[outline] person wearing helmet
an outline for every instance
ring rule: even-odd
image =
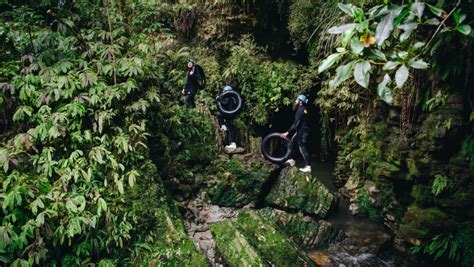
[[[235,115],[226,115],[218,111],[216,115],[221,131],[227,131],[229,136],[229,145],[225,146],[226,150],[230,152],[234,151],[237,147],[235,142],[236,140],[236,131],[235,126],[233,122]],[[231,98],[221,98],[220,95],[216,97],[216,100],[220,102],[223,107],[227,109],[232,109],[233,104]],[[231,86],[227,85],[223,87],[223,92],[234,90]]]
[[[197,72],[195,67],[195,63],[193,59],[189,59],[187,65],[187,74],[186,81],[185,85],[182,90],[182,94],[186,96],[185,102],[185,106],[188,107],[194,107],[195,105],[194,99],[196,94],[198,90],[198,80],[202,79],[201,75],[198,70]]]
[[[294,134],[296,135],[293,142],[297,142],[299,147],[300,152],[302,155],[305,163],[305,167],[298,170],[305,172],[311,172],[311,162],[310,156],[308,152],[307,145],[307,141],[309,134],[309,128],[307,120],[307,113],[306,105],[308,101],[307,97],[303,95],[299,95],[296,100],[293,106],[293,111],[295,111],[295,118],[294,122],[291,126],[287,132],[281,134],[284,138]],[[293,159],[289,159],[284,163],[291,166],[295,166],[295,162]]]

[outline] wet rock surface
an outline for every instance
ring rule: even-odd
[[[223,266],[223,261],[216,256],[216,246],[214,238],[211,232],[211,225],[228,220],[233,219],[237,214],[238,210],[233,208],[222,208],[212,204],[204,200],[205,196],[205,192],[201,192],[198,196],[186,205],[185,224],[187,233],[192,239],[196,247],[205,253],[210,262],[214,266]]]
[[[290,209],[304,212],[304,213],[313,215],[324,218],[332,207],[334,207],[336,203],[336,198],[334,194],[316,178],[310,174],[301,172],[295,167],[288,167],[283,169],[271,191],[264,201],[271,206],[272,206],[284,209]]]
[[[275,209],[267,208],[256,211],[263,217],[272,221],[290,237],[294,243],[307,250],[327,247],[330,244],[338,241],[342,241],[345,237],[345,233],[339,228],[324,220],[316,220],[308,216],[298,213],[295,214]]]
[[[345,238],[341,241],[332,243],[326,249],[316,250],[309,254],[310,259],[318,266],[397,266],[394,256],[383,256],[384,249],[389,246],[392,238],[383,227],[373,223],[368,222],[356,224],[347,224],[344,228]]]
[[[213,204],[221,206],[232,207],[242,207],[251,203],[255,203],[258,199],[265,183],[279,167],[266,161],[261,158],[248,153],[247,155],[235,155],[230,158],[224,158],[214,162],[211,172],[210,178],[215,181],[208,190],[209,195]]]

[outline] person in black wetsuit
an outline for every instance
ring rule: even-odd
[[[305,95],[299,95],[296,100],[293,110],[295,110],[295,120],[287,132],[280,134],[284,137],[295,134],[296,136],[292,140],[294,146],[294,142],[297,142],[301,153],[305,162],[305,167],[298,170],[305,172],[311,172],[311,159],[307,147],[307,141],[309,134],[309,128],[307,118],[307,112],[306,105],[308,101]],[[290,159],[285,162],[287,165],[294,166],[296,162],[292,159]]]
[[[188,69],[187,73],[186,82],[184,87],[182,90],[182,94],[186,96],[185,102],[185,106],[191,108],[195,106],[194,98],[198,90],[198,81],[202,79],[201,73],[195,69],[195,62],[191,59],[190,59],[187,64]]]
[[[219,110],[216,115],[221,131],[227,131],[229,135],[229,145],[225,146],[226,150],[232,151],[236,149],[236,131],[235,126],[233,122],[235,115],[228,115],[221,113]],[[232,99],[227,97],[226,98],[222,98],[219,96],[215,99],[220,102],[225,109],[230,110],[234,108],[234,104]],[[226,85],[222,92],[231,91],[234,89],[230,86]]]

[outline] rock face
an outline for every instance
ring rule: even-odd
[[[239,214],[236,221],[227,221],[218,223],[212,226],[211,230],[214,235],[218,252],[229,266],[260,266],[269,264],[273,266],[311,266],[309,260],[299,247],[293,244],[286,235],[279,231],[276,225],[271,221],[265,219],[253,211],[246,211]]]
[[[324,248],[329,246],[329,244],[343,240],[345,236],[344,232],[334,226],[330,223],[324,220],[315,220],[310,217],[299,214],[292,214],[280,210],[265,208],[257,211],[264,218],[272,221],[295,243],[306,250],[310,250]]]
[[[236,228],[236,224],[230,221],[226,221],[217,224],[212,227],[212,232],[217,238],[217,244],[218,250],[221,256],[225,259],[226,263],[230,266],[264,266],[264,261],[258,253],[248,242],[240,231]]]
[[[214,173],[215,185],[208,191],[212,203],[224,207],[242,207],[256,201],[260,194],[264,184],[271,176],[273,172],[277,170],[277,166],[267,162],[262,159],[255,156],[247,155],[235,155],[229,159],[221,159],[214,162],[211,173]]]
[[[134,213],[139,219],[137,222],[136,228],[143,234],[143,238],[149,237],[153,237],[152,249],[143,251],[137,258],[136,266],[155,266],[163,262],[170,262],[170,265],[176,264],[182,266],[209,266],[209,263],[204,254],[195,247],[191,239],[187,236],[181,215],[175,202],[167,195],[162,181],[156,173],[156,167],[150,162],[144,170],[148,179],[143,179],[139,180],[132,190],[127,192],[127,205],[131,206]]]
[[[272,206],[284,209],[289,209],[301,211],[305,213],[315,215],[324,218],[332,207],[335,205],[336,199],[334,194],[329,191],[323,184],[310,174],[301,172],[296,167],[288,167],[283,169],[269,195],[266,197],[265,202]]]

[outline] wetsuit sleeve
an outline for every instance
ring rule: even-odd
[[[296,130],[297,129],[304,114],[304,109],[300,108],[299,108],[296,113],[295,116],[295,120],[293,124],[291,126],[287,132],[291,134],[293,134]]]
[[[184,86],[185,92],[189,92],[190,82],[191,82],[190,80],[190,76],[188,72],[186,76],[186,81]]]

